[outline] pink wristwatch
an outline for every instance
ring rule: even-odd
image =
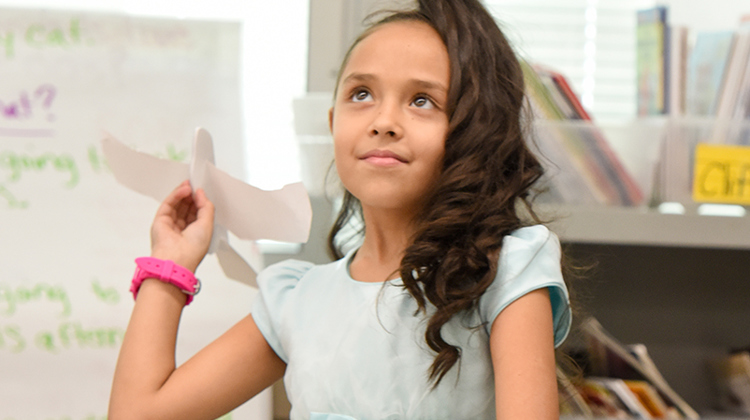
[[[137,266],[130,289],[135,299],[139,289],[144,280],[151,278],[157,279],[174,285],[187,295],[187,299],[185,305],[187,305],[193,300],[193,296],[200,291],[201,284],[191,271],[169,260],[163,260],[151,257],[140,257],[135,260]]]

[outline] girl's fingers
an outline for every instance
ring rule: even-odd
[[[176,218],[178,220],[188,220],[190,216],[191,209],[193,206],[193,202],[192,198],[189,194],[188,196],[184,197],[180,200],[175,208]]]
[[[213,219],[215,209],[212,202],[207,198],[203,189],[198,189],[194,195],[194,201],[199,213],[199,217],[201,216],[200,213],[206,213],[206,217]]]
[[[152,254],[159,258],[170,259],[189,269],[194,270],[203,258],[208,249],[213,231],[214,206],[208,199],[202,189],[197,189],[194,193],[188,182],[184,182],[172,191],[162,204],[152,227]]]
[[[206,225],[213,225],[215,209],[212,202],[207,198],[203,189],[197,189],[194,195],[194,202],[197,209],[196,218],[197,216],[196,222],[202,223]]]
[[[186,217],[185,219],[187,224],[190,224],[194,222],[197,218],[197,207],[193,199],[191,202],[187,212]]]
[[[186,197],[190,196],[192,192],[188,180],[184,181],[169,194],[164,200],[162,204],[157,212],[161,214],[165,213],[169,213],[172,209],[176,209],[181,201]]]

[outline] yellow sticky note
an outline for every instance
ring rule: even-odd
[[[700,202],[706,202],[736,204],[750,204],[750,147],[706,144],[699,144],[695,151],[693,189],[693,200]]]

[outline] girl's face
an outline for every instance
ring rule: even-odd
[[[425,196],[441,171],[449,122],[445,109],[447,100],[450,74],[449,57],[445,46],[437,33],[426,23],[415,21],[385,23],[355,46],[341,75],[334,106],[328,115],[333,136],[337,171],[345,187],[362,202],[363,207],[404,210],[413,213],[419,209]]]

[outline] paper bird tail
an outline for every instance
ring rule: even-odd
[[[257,275],[255,271],[228,243],[223,239],[219,241],[216,253],[219,263],[224,273],[227,277],[255,288],[258,288],[256,280]]]

